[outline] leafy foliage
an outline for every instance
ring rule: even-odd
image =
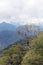
[[[3,50],[2,57],[0,57],[0,65],[43,65],[43,33],[40,33],[37,38],[33,39],[31,43],[30,42],[28,50],[26,46],[26,49],[24,46],[20,45],[13,45],[9,46],[6,50]]]
[[[33,39],[30,45],[30,49],[23,58],[23,62],[22,60],[21,65],[43,65],[43,33],[40,33],[36,39],[35,37],[34,41]]]
[[[37,54],[32,50],[30,50],[30,51],[26,53],[26,54],[23,58],[23,60],[21,64],[24,65],[43,65],[43,56],[39,55],[41,54]]]
[[[11,45],[13,46],[3,52],[3,56],[0,58],[0,64],[3,65],[19,65],[21,62],[22,58],[25,53],[25,52],[24,48],[20,45]]]

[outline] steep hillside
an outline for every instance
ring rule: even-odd
[[[2,50],[2,52],[0,52],[1,53],[0,58],[0,65],[43,65],[43,32],[39,33],[38,37],[32,40],[29,46],[29,47],[26,48],[20,44],[15,45],[13,44]],[[22,43],[21,41],[20,43]],[[18,41],[17,42],[18,44]],[[25,43],[26,43],[26,42],[25,41]]]
[[[11,44],[12,44],[17,41],[22,40],[23,40],[23,39],[28,37],[28,39],[31,35],[32,36],[36,35],[39,31],[39,27],[38,26],[28,25],[24,25],[17,27],[11,24],[9,24],[4,22],[0,24],[0,48],[4,48],[10,45]]]

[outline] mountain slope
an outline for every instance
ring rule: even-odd
[[[13,24],[2,22],[4,23],[0,23],[0,31],[9,30],[15,30],[16,26],[12,25]]]
[[[17,41],[21,40],[27,37],[29,37],[33,35],[36,35],[38,32],[39,27],[37,26],[28,25],[24,25],[17,27],[11,24],[9,24],[4,22],[0,24],[0,48],[4,48],[10,45],[11,44],[12,44]]]
[[[14,31],[3,31],[1,32],[0,33],[0,48],[2,48],[6,47],[11,44],[17,41],[18,40],[24,38],[16,32]]]

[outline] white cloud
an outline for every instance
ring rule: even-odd
[[[28,23],[37,22],[37,23],[43,21],[43,0],[0,0],[0,22],[5,21],[10,22],[11,21],[13,22],[20,21],[18,22],[23,21]]]

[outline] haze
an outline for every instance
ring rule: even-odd
[[[2,21],[8,22],[12,22],[10,23],[16,22],[20,22],[33,23],[38,23],[43,22],[43,0],[0,0],[0,22],[4,22]]]

